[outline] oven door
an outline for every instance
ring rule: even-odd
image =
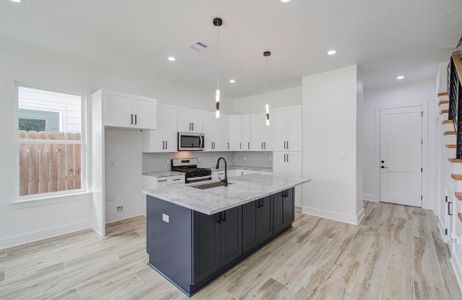
[[[178,135],[178,151],[200,151],[204,150],[204,134],[198,133],[185,133],[179,132]]]

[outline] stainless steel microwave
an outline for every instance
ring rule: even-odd
[[[204,134],[202,133],[194,133],[182,132],[178,132],[178,151],[203,151],[204,149]]]

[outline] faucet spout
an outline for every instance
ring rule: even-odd
[[[216,169],[219,169],[220,165],[220,161],[223,160],[225,168],[225,172],[224,170],[225,175],[224,179],[219,178],[222,183],[223,181],[224,186],[228,186],[228,182],[227,167],[227,162],[225,158],[223,157],[219,157],[216,164]]]

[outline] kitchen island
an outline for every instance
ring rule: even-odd
[[[294,219],[294,187],[309,181],[309,179],[253,174],[230,178],[228,186],[222,186],[218,183],[186,184],[174,184],[144,191],[147,196],[147,251],[149,255],[149,265],[155,269],[189,296],[283,232],[290,227]]]

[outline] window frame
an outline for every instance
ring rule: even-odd
[[[15,112],[15,116],[14,120],[15,124],[14,128],[15,154],[16,167],[15,172],[16,177],[15,184],[16,182],[15,192],[16,196],[12,203],[27,203],[33,201],[40,201],[53,199],[62,200],[76,195],[80,195],[88,193],[88,164],[89,160],[88,145],[88,129],[87,122],[88,118],[87,109],[87,100],[84,94],[56,89],[39,88],[22,82],[16,81],[14,84]],[[19,153],[21,141],[18,136],[19,124],[19,88],[28,88],[70,95],[80,97],[81,105],[81,131],[80,136],[81,154],[81,187],[78,189],[59,191],[54,192],[40,193],[20,196],[20,185],[19,162],[20,164]],[[60,131],[63,127],[62,124],[63,117],[60,111]]]

